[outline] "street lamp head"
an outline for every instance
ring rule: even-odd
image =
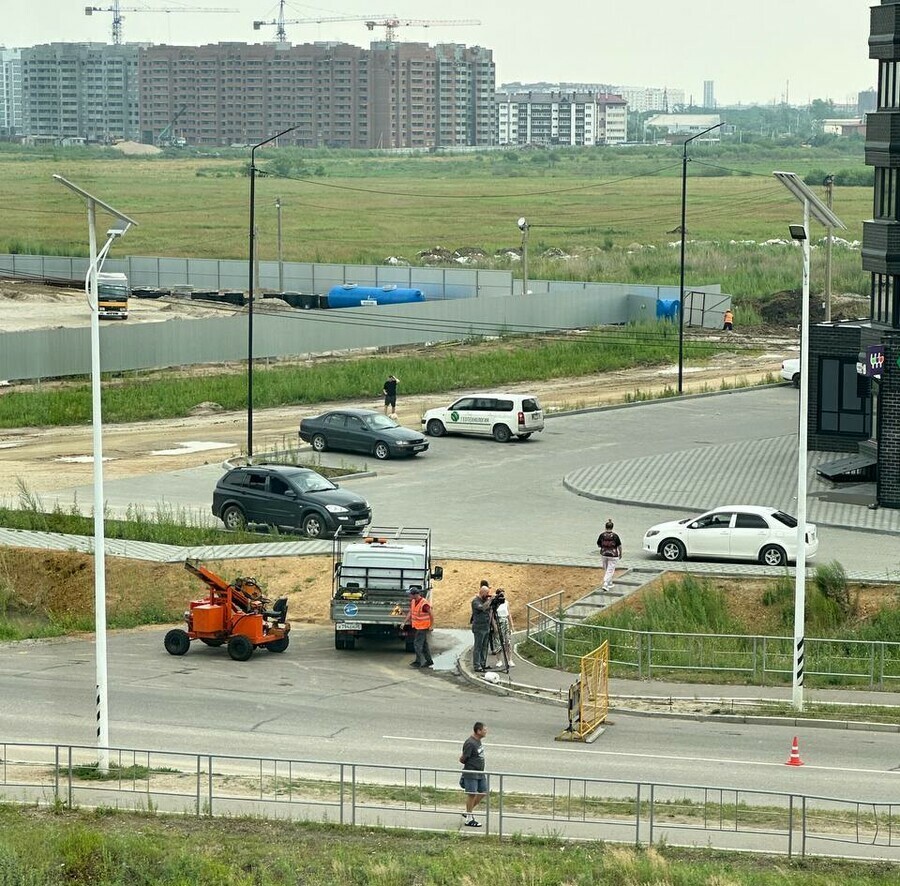
[[[801,242],[807,240],[807,234],[805,226],[801,224],[790,224],[789,227],[791,238],[796,241]]]
[[[529,225],[525,217],[520,217],[517,222],[518,227],[520,231],[524,232],[528,229]]]
[[[107,230],[107,237],[110,238],[122,237],[126,233],[126,229],[122,228],[115,228]]]

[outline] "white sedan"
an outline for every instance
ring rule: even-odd
[[[781,376],[784,380],[792,382],[795,387],[799,387],[800,381],[800,358],[790,358],[783,361],[781,367]]]
[[[679,561],[691,557],[704,557],[753,560],[769,566],[782,566],[797,559],[797,520],[789,514],[773,508],[747,505],[718,507],[697,517],[657,524],[646,531],[642,549],[669,561]],[[806,558],[812,558],[818,552],[817,527],[807,522],[805,534]]]

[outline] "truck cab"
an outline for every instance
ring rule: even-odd
[[[353,649],[360,638],[403,639],[407,649],[411,649],[411,641],[406,638],[403,626],[409,612],[409,589],[414,586],[422,588],[423,594],[430,602],[433,582],[442,579],[442,566],[432,567],[430,529],[385,527],[371,527],[365,539],[348,541],[340,532],[335,535],[333,546],[333,588],[331,604],[331,618],[335,626],[335,649]]]
[[[98,293],[98,318],[108,320],[127,319],[128,313],[129,285],[127,276],[123,273],[102,272],[97,275]]]

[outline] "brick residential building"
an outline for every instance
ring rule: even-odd
[[[142,49],[139,59],[141,140],[153,144],[168,127],[188,144],[207,145],[252,144],[291,126],[298,127],[282,139],[282,144],[358,148],[429,148],[441,145],[493,144],[493,103],[495,74],[491,50],[454,44],[431,47],[426,44],[374,42],[369,50],[343,43],[287,44],[224,43],[202,46],[155,46]]]
[[[52,43],[21,49],[22,85],[22,133],[32,142],[69,142],[110,143],[116,140],[138,138],[138,86],[137,82],[138,44],[114,45],[95,43]]]

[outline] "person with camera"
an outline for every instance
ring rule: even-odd
[[[496,665],[497,669],[507,670],[516,665],[512,659],[511,644],[511,635],[514,629],[509,605],[503,588],[498,588],[491,604],[493,624],[497,636],[499,648],[497,652],[501,657],[501,661]]]
[[[473,668],[476,673],[485,673],[487,666],[487,660],[492,614],[491,606],[492,596],[489,580],[482,580],[477,595],[471,600],[471,617],[470,621],[473,634]]]

